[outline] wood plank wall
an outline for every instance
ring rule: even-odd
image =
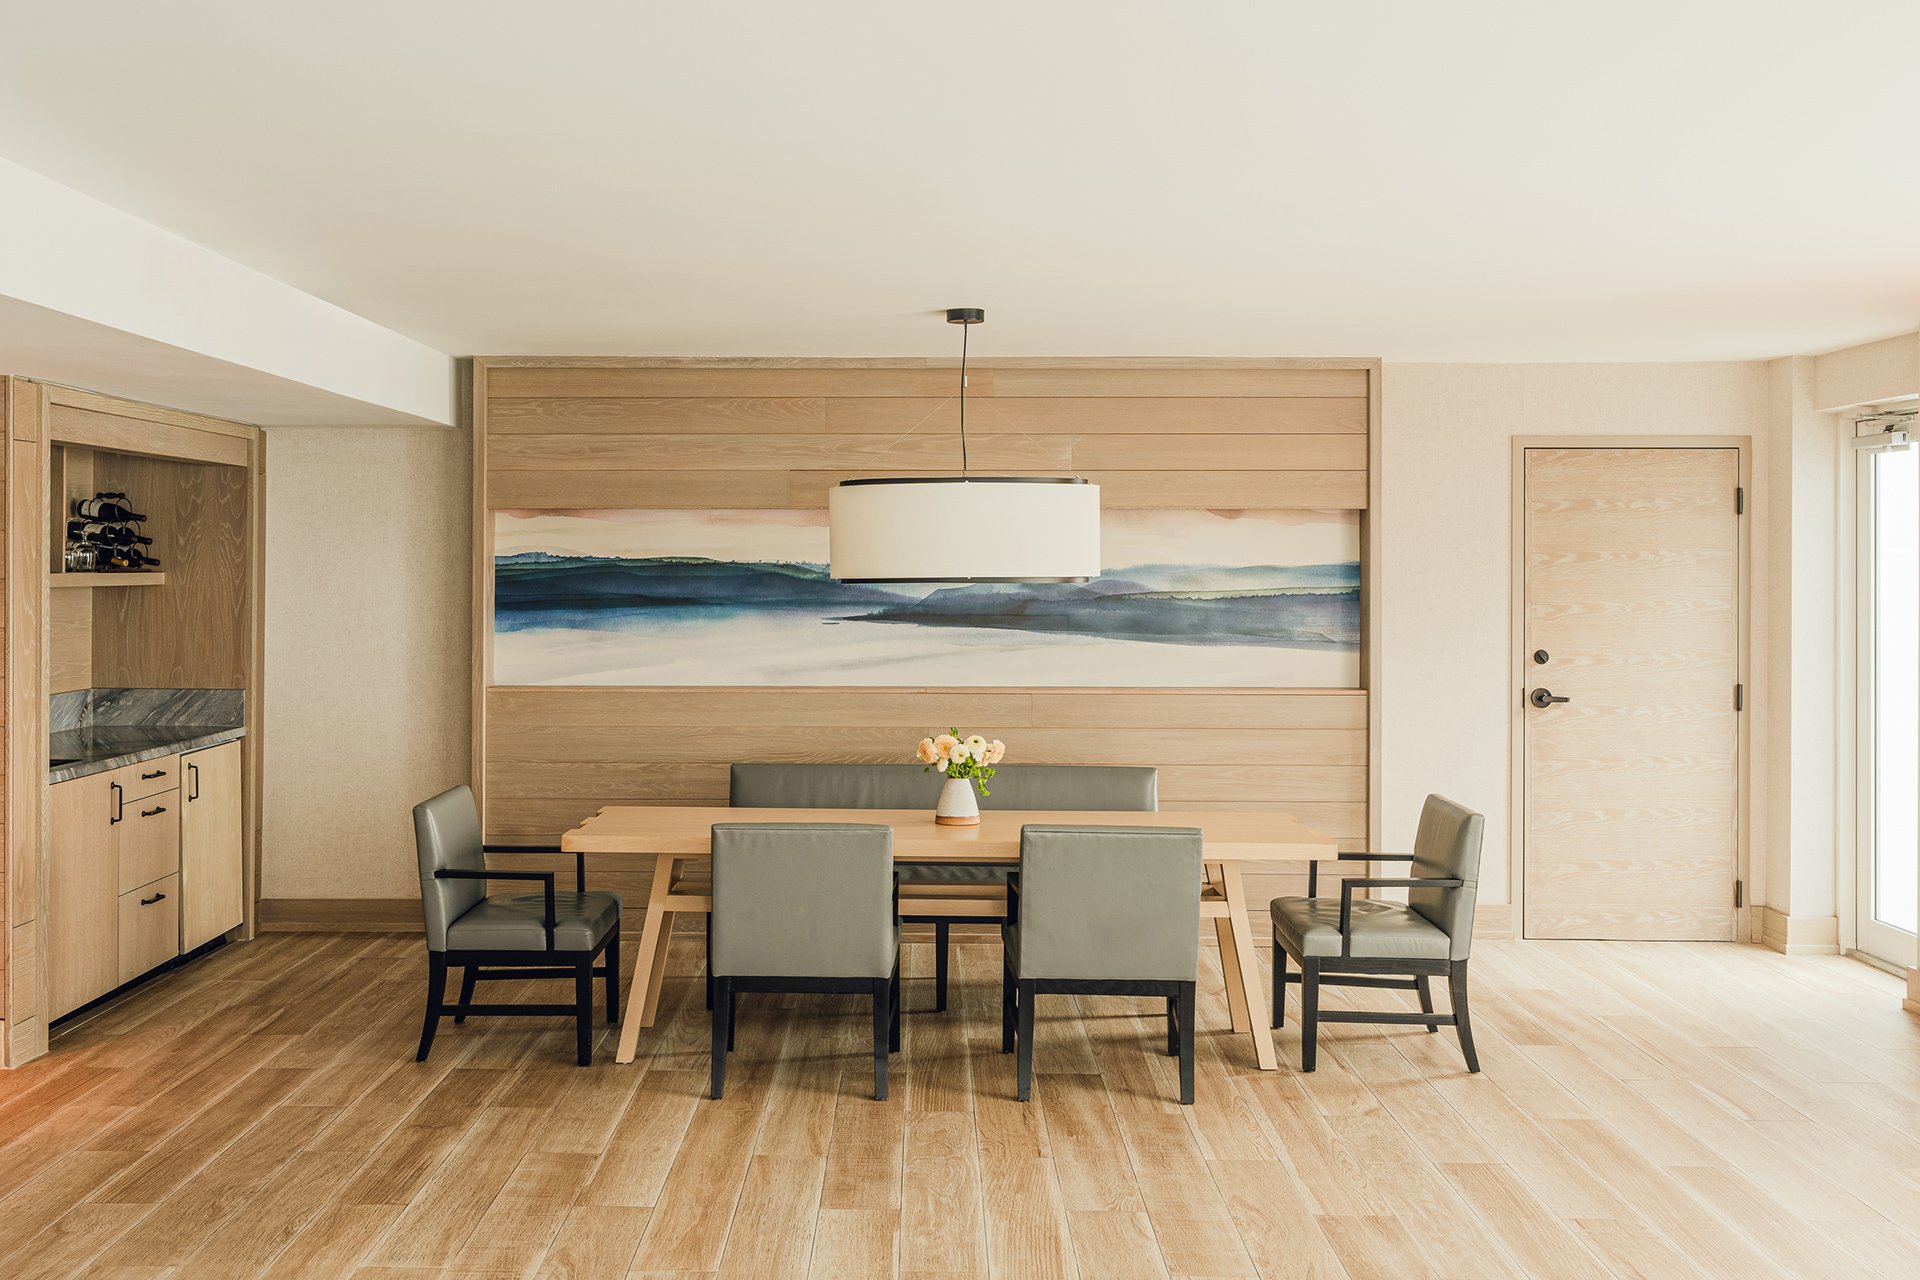
[[[1160,766],[1166,809],[1225,807],[1289,811],[1353,848],[1366,847],[1370,758],[1367,692],[1249,689],[490,688],[491,512],[511,508],[797,508],[825,506],[827,489],[840,478],[957,470],[957,372],[949,361],[691,361],[590,359],[475,361],[476,764],[492,837],[551,838],[607,803],[725,803],[727,763],[736,760],[899,760],[927,729],[957,721],[1008,740],[1017,761],[1067,763],[1152,763]],[[1077,473],[1100,483],[1107,508],[1358,509],[1369,507],[1372,361],[977,361],[971,366],[968,427],[975,470]],[[595,878],[638,894],[646,880],[609,864]],[[1256,899],[1293,887],[1290,876],[1250,875]]]

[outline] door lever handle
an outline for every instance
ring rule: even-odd
[[[1570,702],[1569,698],[1555,695],[1545,688],[1535,688],[1529,696],[1529,700],[1535,708],[1544,709],[1553,704]]]

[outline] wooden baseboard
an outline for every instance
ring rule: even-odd
[[[258,927],[261,932],[425,932],[418,898],[396,899],[290,899],[262,899],[258,904]]]
[[[1839,923],[1836,916],[1793,916],[1763,905],[1760,909],[1760,942],[1769,948],[1787,955],[1840,954]]]

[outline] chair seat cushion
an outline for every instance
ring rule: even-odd
[[[1350,924],[1352,939],[1349,955],[1356,958],[1448,960],[1450,939],[1426,919],[1403,904],[1387,901],[1354,899]],[[1340,900],[1324,898],[1282,897],[1272,900],[1271,911],[1274,941],[1299,958],[1341,957],[1342,940],[1339,928]]]
[[[455,920],[447,931],[449,951],[486,950],[544,952],[549,948],[544,923],[544,893],[492,894]],[[592,952],[618,923],[622,906],[620,896],[611,892],[556,892],[555,896],[555,925],[552,950],[566,952]]]

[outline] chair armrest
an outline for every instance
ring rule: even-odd
[[[534,854],[561,854],[567,852],[558,845],[527,845],[483,844],[483,853]],[[584,893],[586,889],[585,864],[585,850],[573,851],[576,863],[576,891]]]
[[[1381,862],[1396,861],[1412,862],[1416,855],[1409,853],[1404,854],[1361,851],[1337,852],[1334,860],[1341,861]],[[1319,859],[1309,863],[1309,882],[1307,897],[1317,897],[1317,884]]]
[[[443,868],[435,871],[435,879],[540,881],[544,886],[544,924],[548,948],[552,951],[556,924],[555,873],[551,871],[472,870]]]
[[[1338,930],[1342,938],[1342,958],[1350,958],[1351,938],[1350,929],[1354,890],[1358,888],[1393,887],[1411,888],[1420,887],[1457,889],[1464,887],[1464,881],[1458,878],[1400,877],[1379,878],[1368,877],[1348,879],[1342,882],[1341,901]]]

